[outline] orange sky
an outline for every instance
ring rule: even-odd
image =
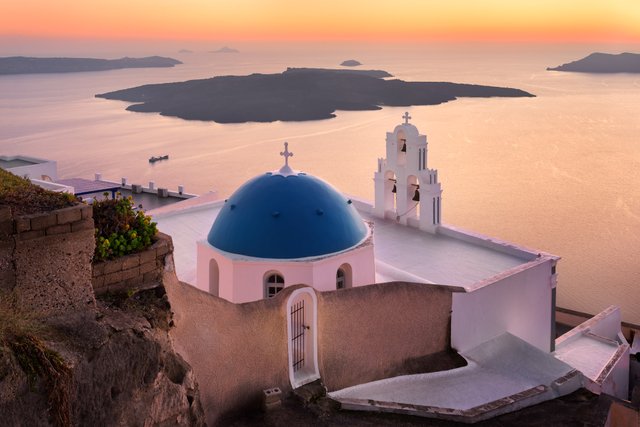
[[[310,1],[274,0],[6,0],[0,6],[0,35],[73,38],[141,39],[242,40],[370,40],[375,41],[422,40],[571,41],[625,41],[640,42],[640,0],[337,0]]]

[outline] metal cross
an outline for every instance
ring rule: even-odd
[[[285,151],[279,153],[281,154],[279,155],[284,156],[285,160],[285,166],[288,166],[288,158],[293,156],[293,152],[289,152],[288,149],[288,142],[284,142]]]
[[[411,117],[408,112],[404,112],[406,113],[401,117],[405,120],[405,124],[408,124],[410,119],[411,119]]]

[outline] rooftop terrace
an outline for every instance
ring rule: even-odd
[[[376,282],[384,282],[396,280],[462,286],[469,286],[523,264],[535,258],[535,254],[500,247],[499,243],[483,244],[482,239],[456,232],[435,235],[398,224],[393,221],[374,217],[368,213],[367,206],[360,202],[355,204],[363,218],[374,223],[374,239],[376,258]],[[149,212],[157,223],[160,230],[172,236],[175,248],[174,255],[177,273],[180,280],[194,284],[196,277],[196,241],[206,238],[209,231],[224,202],[220,200],[215,202],[205,199],[199,201],[192,199],[186,208],[183,201],[166,208]],[[460,238],[457,234],[466,236],[467,239]]]

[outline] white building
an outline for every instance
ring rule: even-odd
[[[457,287],[462,291],[454,294],[452,321],[452,346],[462,352],[507,331],[546,352],[554,348],[554,317],[557,257],[459,229],[443,224],[442,188],[436,169],[429,169],[427,140],[410,121],[407,113],[402,122],[386,138],[386,159],[379,159],[374,175],[375,204],[343,196],[325,182],[305,173],[293,171],[288,165],[291,154],[285,146],[285,164],[281,169],[251,179],[226,200],[192,200],[184,207],[179,203],[151,212],[160,229],[174,238],[176,269],[179,279],[237,304],[272,296],[281,288],[296,284],[305,284],[321,291],[392,281],[438,284]]]
[[[236,304],[271,297],[287,286],[303,284],[313,288],[296,289],[289,298],[286,317],[296,293],[308,295],[308,304],[315,307],[315,292],[337,290],[341,288],[387,282],[405,282],[440,285],[451,291],[450,346],[470,361],[470,367],[421,377],[392,378],[390,382],[335,394],[356,409],[355,398],[367,409],[372,399],[391,399],[398,404],[415,404],[413,397],[418,396],[420,405],[456,408],[462,392],[482,389],[480,402],[496,402],[512,394],[529,393],[540,383],[546,399],[575,390],[583,379],[567,368],[571,366],[593,380],[589,389],[613,393],[623,398],[628,367],[623,361],[630,348],[620,333],[619,316],[601,315],[581,330],[558,340],[560,348],[555,356],[555,304],[558,257],[446,225],[443,220],[442,186],[436,170],[428,167],[428,141],[409,120],[409,114],[386,138],[386,158],[379,159],[374,175],[375,203],[343,196],[324,181],[288,167],[291,154],[285,144],[283,168],[249,180],[225,201],[204,197],[150,211],[160,230],[173,236],[175,268],[179,279]],[[403,381],[419,381],[425,393],[401,397],[396,388],[405,389]],[[318,327],[315,316],[301,321],[316,342]],[[316,364],[307,378],[290,377],[294,388],[320,375]],[[574,348],[597,348],[601,355],[597,360],[582,352],[575,354]],[[521,369],[532,370],[534,379],[522,382]],[[433,390],[433,378],[438,377],[445,389]],[[499,377],[488,382],[484,366]],[[595,343],[604,336],[608,344]],[[308,351],[315,356],[317,348]]]

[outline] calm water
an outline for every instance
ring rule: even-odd
[[[124,176],[132,182],[146,183],[150,180],[171,188],[183,183],[187,191],[199,193],[214,189],[226,196],[251,176],[280,167],[282,142],[286,140],[295,154],[291,165],[324,178],[346,193],[373,198],[373,174],[377,158],[383,156],[385,132],[393,130],[405,108],[389,108],[367,112],[339,112],[335,119],[312,122],[220,125],[124,111],[125,103],[93,98],[94,94],[147,83],[169,82],[217,75],[283,71],[288,66],[334,67],[344,59],[357,58],[369,68],[383,69],[406,80],[448,81],[517,87],[535,94],[536,98],[463,99],[437,106],[408,108],[415,124],[429,138],[429,166],[438,168],[443,185],[443,221],[560,255],[558,305],[594,313],[613,303],[622,306],[625,320],[640,324],[640,75],[588,75],[548,72],[544,69],[587,55],[592,49],[582,47],[462,49],[443,46],[350,51],[314,50],[313,54],[293,49],[275,52],[247,50],[237,55],[164,53],[182,60],[186,63],[173,69],[124,70],[96,73],[0,77],[0,153],[33,155],[58,160],[60,177],[92,177],[95,171],[116,180]],[[148,157],[168,153],[172,160],[149,166]]]

